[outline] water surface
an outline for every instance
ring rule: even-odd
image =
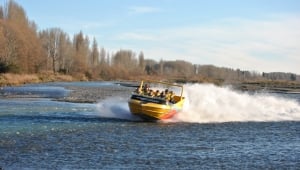
[[[273,120],[264,120],[264,116],[260,117],[261,121],[252,121],[251,116],[258,115],[247,110],[240,110],[240,115],[246,115],[242,121],[233,121],[203,122],[197,120],[204,116],[199,113],[190,111],[184,116],[194,116],[194,121],[178,119],[168,123],[164,122],[155,123],[143,122],[131,116],[127,106],[127,99],[121,96],[117,98],[108,99],[95,104],[79,104],[54,101],[50,100],[57,95],[67,95],[68,91],[64,87],[71,84],[65,83],[57,84],[41,84],[38,89],[35,85],[26,86],[20,97],[9,98],[5,97],[0,100],[0,166],[4,169],[136,169],[277,169],[296,169],[300,167],[300,123],[298,118],[299,95],[276,94],[275,99],[266,97],[265,105],[269,104],[268,109],[262,110],[260,106],[253,105],[255,111],[260,111],[267,115],[271,115],[270,111],[278,108],[278,101],[290,108],[281,110],[281,112],[272,114],[285,115],[281,117],[275,116]],[[215,96],[217,105],[228,107],[223,98],[235,98],[235,92],[225,90],[223,96]],[[220,114],[226,114],[218,110],[208,109],[207,112],[214,114],[209,120]],[[238,94],[237,98],[244,97],[248,102],[252,102],[251,96],[243,94]],[[200,106],[212,100],[211,99],[202,102],[191,108],[203,110]],[[77,86],[92,86],[96,84],[84,83],[78,83]],[[235,108],[226,110],[228,114],[235,115]],[[241,108],[242,102],[236,101],[235,107]],[[29,96],[24,97],[28,91],[36,97]],[[103,86],[115,86],[106,82]],[[273,108],[271,100],[276,104]],[[7,92],[15,93],[14,89]],[[195,96],[191,103],[196,101]],[[259,97],[252,94],[253,98]],[[298,104],[294,105],[295,100]],[[48,94],[44,96],[40,94]]]

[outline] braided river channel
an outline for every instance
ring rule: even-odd
[[[3,87],[0,91],[0,169],[139,169],[299,169],[300,165],[300,93],[271,93],[265,92],[251,93],[236,91],[226,87],[218,87],[208,84],[190,84],[184,85],[184,94],[187,99],[183,111],[167,122],[144,122],[130,114],[127,102],[134,87],[122,87],[118,84],[113,82],[78,82],[68,83],[63,82],[59,83],[30,84],[18,87]],[[83,88],[92,86],[103,87],[109,93],[109,88],[128,91],[130,93],[122,93],[103,98],[94,103],[80,103],[68,102],[55,99],[67,97],[70,93],[69,86]]]

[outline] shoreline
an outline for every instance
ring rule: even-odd
[[[134,89],[132,88],[125,87],[121,86],[113,87],[83,87],[67,86],[66,89],[70,91],[68,95],[64,97],[52,99],[55,101],[58,101],[76,103],[96,103],[111,97],[111,98],[116,97],[129,97]]]
[[[300,83],[298,82],[291,82],[273,81],[258,81],[256,82],[244,82],[233,85],[234,88],[238,90],[245,91],[263,91],[279,93],[300,93]]]
[[[109,98],[119,97],[123,97],[128,98],[130,97],[132,91],[134,91],[135,87],[129,86],[125,86],[121,85],[117,82],[116,85],[108,86],[93,87],[85,86],[67,85],[57,86],[65,89],[65,94],[64,94],[57,96],[53,95],[47,96],[45,97],[43,93],[35,93],[35,91],[15,91],[5,90],[5,87],[0,88],[0,99],[12,99],[17,98],[24,99],[43,98],[47,98],[53,101],[65,102],[76,103],[96,103],[100,101],[102,101]],[[7,87],[10,88],[19,87],[21,86],[13,86],[11,87]]]
[[[68,91],[66,95],[62,97],[52,97],[51,100],[55,101],[75,103],[96,103],[111,97],[122,97],[129,98],[132,92],[136,87],[136,83],[129,81],[116,81],[116,86],[106,86],[96,87],[68,85],[62,86],[58,86],[64,88]],[[300,94],[300,84],[296,83],[278,82],[246,82],[242,83],[227,84],[223,86],[232,86],[232,90],[243,91],[258,92],[281,93],[291,93]],[[42,96],[38,95],[29,93],[21,94],[13,94],[5,93],[4,87],[0,87],[0,98],[4,99],[13,98],[39,98]],[[38,82],[35,84],[43,83],[47,83],[45,82]],[[17,86],[11,86],[14,87],[19,87]],[[76,82],[75,80],[71,82]]]

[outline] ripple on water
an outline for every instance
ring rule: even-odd
[[[300,123],[296,121],[276,122],[248,122],[214,123],[151,123],[120,119],[109,117],[105,118],[95,104],[76,104],[52,101],[48,99],[0,99],[0,167],[7,169],[114,169],[159,169],[163,168],[170,169],[297,169],[300,164],[299,160],[300,154],[299,133]],[[117,109],[116,115],[121,113],[123,109]]]

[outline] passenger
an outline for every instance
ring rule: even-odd
[[[164,99],[165,97],[165,92],[163,90],[160,94],[160,97]]]
[[[148,84],[145,84],[143,88],[143,91],[144,95],[148,95],[149,93],[149,89],[150,91]]]
[[[160,91],[158,90],[156,90],[155,95],[155,97],[160,97]]]
[[[171,95],[169,91],[168,90],[167,88],[165,91],[165,98],[168,103],[171,99]]]
[[[154,91],[151,89],[150,90],[149,96],[154,97],[155,95]]]
[[[151,94],[151,90],[149,88],[147,91],[147,95],[150,96]]]
[[[174,97],[175,95],[173,91],[170,91],[170,101],[171,103],[175,103]]]
[[[135,93],[140,94],[142,94],[142,89],[143,88],[139,87],[137,89],[136,87]]]

